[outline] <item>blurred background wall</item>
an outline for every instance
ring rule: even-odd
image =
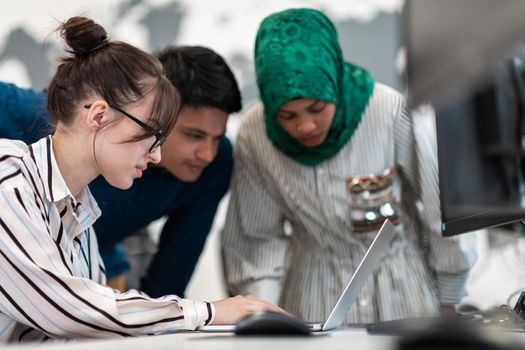
[[[329,1],[311,0],[282,1],[272,0],[227,0],[223,1],[201,0],[78,0],[74,1],[56,0],[22,0],[14,2],[1,2],[0,7],[2,19],[0,23],[0,74],[2,79],[16,82],[24,86],[44,87],[54,68],[53,58],[60,53],[61,45],[56,35],[49,35],[58,22],[79,14],[90,16],[103,25],[113,38],[125,40],[148,51],[153,52],[171,44],[204,45],[212,48],[223,55],[231,65],[242,87],[245,103],[253,100],[257,93],[253,82],[252,51],[256,30],[261,20],[270,13],[290,7],[313,7],[325,11],[337,25],[345,53],[349,59],[372,70],[374,76],[385,83],[398,87],[399,83],[394,67],[399,45],[397,30],[402,0],[333,0]]]
[[[19,86],[41,88],[45,87],[55,67],[55,57],[62,54],[63,43],[53,31],[59,22],[75,15],[86,15],[103,25],[112,38],[127,41],[149,52],[154,52],[168,45],[197,45],[208,46],[223,55],[234,71],[242,91],[244,109],[257,98],[257,90],[255,85],[252,52],[256,31],[261,20],[270,13],[292,7],[310,7],[322,10],[336,23],[345,58],[370,70],[375,79],[403,92],[404,86],[401,72],[404,67],[402,41],[400,37],[401,13],[404,0],[249,0],[78,0],[74,1],[58,0],[0,1],[0,80],[17,83]],[[508,252],[490,260],[486,255],[470,283],[470,301],[486,306],[505,302],[506,295],[525,279],[517,278],[512,272],[507,276],[501,272],[505,265],[515,264],[520,254]],[[186,293],[187,297],[198,299],[213,300],[226,296],[222,279],[222,271],[219,257],[218,232],[222,228],[228,197],[221,204],[203,254]],[[243,113],[231,117],[228,126],[228,136],[234,140],[239,121]],[[160,221],[150,226],[150,232],[157,233]],[[487,246],[486,235],[482,235],[482,248]]]

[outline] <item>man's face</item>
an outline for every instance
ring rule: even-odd
[[[159,165],[168,171],[180,180],[186,182],[193,182],[197,180],[203,171],[214,159],[218,150],[219,143],[226,130],[226,125],[228,117],[228,113],[212,107],[183,107],[173,129],[168,136],[161,148],[162,159]]]

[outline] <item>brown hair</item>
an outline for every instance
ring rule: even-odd
[[[174,125],[180,109],[181,100],[178,92],[164,75],[161,63],[153,56],[133,46],[123,42],[109,40],[105,29],[90,19],[83,17],[73,17],[58,27],[62,37],[70,48],[69,52],[72,56],[59,58],[60,63],[49,85],[47,104],[47,109],[56,122],[60,121],[66,125],[70,124],[81,102],[91,95],[98,96],[106,101],[110,105],[122,108],[126,105],[139,101],[151,93],[155,94],[152,113],[147,122],[153,128],[129,141],[133,142],[147,138],[159,131],[166,136]]]

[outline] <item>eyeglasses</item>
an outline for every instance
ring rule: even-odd
[[[108,105],[112,108],[118,111],[149,132],[154,132],[155,141],[149,149],[149,154],[154,152],[166,141],[166,137],[159,132],[155,132],[153,128],[125,111],[113,105]],[[91,108],[92,104],[87,104],[83,107],[87,109]]]

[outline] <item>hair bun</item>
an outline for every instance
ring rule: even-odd
[[[85,17],[72,17],[60,26],[60,32],[62,37],[75,55],[76,57],[84,56],[104,47],[108,44],[108,37],[104,28],[90,19]]]

